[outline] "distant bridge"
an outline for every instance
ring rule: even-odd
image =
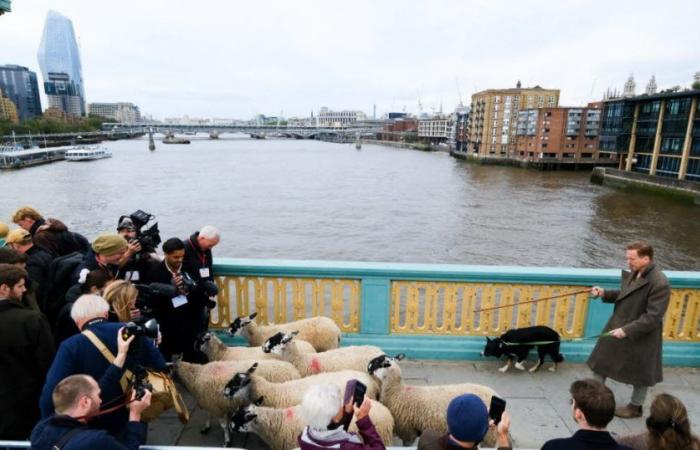
[[[248,134],[252,137],[276,136],[300,139],[313,139],[323,135],[348,137],[357,136],[374,135],[382,130],[382,124],[374,126],[338,127],[311,127],[260,125],[239,125],[187,124],[139,123],[131,124],[125,123],[103,123],[103,131],[147,133],[149,132],[166,134],[171,133],[184,133],[201,132],[216,135],[224,132]]]

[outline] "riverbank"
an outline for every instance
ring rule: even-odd
[[[652,176],[645,174],[634,172],[629,172],[611,168],[600,167],[596,167],[591,174],[591,182],[628,191],[641,191],[652,194],[672,197],[683,202],[700,205],[700,183],[689,181],[657,176]]]
[[[598,166],[617,166],[618,162],[615,160],[604,159],[592,160],[559,160],[553,159],[549,160],[545,159],[529,160],[518,158],[513,158],[496,156],[478,155],[472,155],[462,152],[450,151],[450,155],[458,159],[482,165],[510,166],[529,169],[548,170],[590,170]]]

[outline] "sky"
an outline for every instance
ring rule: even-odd
[[[334,110],[362,110],[371,117],[375,104],[378,117],[389,111],[419,112],[419,98],[425,112],[453,110],[461,100],[469,105],[471,93],[484,89],[514,87],[518,79],[525,85],[561,89],[560,105],[573,106],[600,99],[607,88],[621,88],[629,75],[633,73],[640,93],[653,73],[660,88],[689,85],[700,66],[699,0],[632,1],[590,0],[527,1],[523,0],[388,1],[378,0],[328,1],[122,0],[115,2],[88,0],[12,0],[12,12],[0,17],[0,64],[20,64],[40,74],[36,56],[47,11],[54,9],[72,20],[79,42],[87,102],[132,102],[157,119],[187,115],[193,117],[249,119],[257,114],[303,117],[325,105]]]

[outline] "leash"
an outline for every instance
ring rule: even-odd
[[[611,331],[588,337],[573,338],[561,340],[543,341],[536,341],[517,343],[502,341],[503,344],[507,346],[512,346],[535,345],[543,345],[555,343],[560,342],[578,342],[588,340],[597,339],[602,337],[611,336]]]
[[[474,312],[479,312],[493,310],[498,309],[525,304],[537,302],[575,295],[591,292],[589,288],[583,290],[561,294],[553,296],[537,299],[514,303],[506,305],[502,305],[493,307],[478,309],[474,310]]]

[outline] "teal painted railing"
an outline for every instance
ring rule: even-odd
[[[402,352],[413,358],[429,359],[480,360],[485,335],[497,335],[518,324],[550,318],[562,335],[562,352],[569,362],[584,362],[595,344],[595,339],[584,339],[599,334],[612,313],[613,306],[596,299],[589,300],[585,294],[547,302],[542,311],[511,308],[510,316],[488,313],[478,318],[485,326],[460,332],[465,327],[464,318],[472,319],[465,310],[477,306],[501,305],[525,300],[597,285],[607,289],[619,289],[621,271],[612,269],[594,269],[426,264],[240,259],[215,258],[214,271],[222,285],[236,282],[238,287],[255,280],[275,281],[286,292],[272,294],[272,287],[257,293],[245,291],[249,298],[240,295],[232,297],[232,288],[227,291],[231,320],[238,314],[271,307],[273,295],[278,303],[285,302],[292,289],[286,284],[314,280],[321,284],[341,280],[356,280],[359,284],[359,313],[357,331],[343,333],[343,345],[377,345],[390,354]],[[665,271],[676,297],[673,326],[685,329],[686,334],[664,331],[675,338],[664,340],[664,364],[668,366],[700,366],[700,272]],[[437,311],[432,311],[433,328],[448,331],[432,332],[424,328],[431,312],[418,305],[429,298]],[[411,332],[402,333],[398,322],[417,312]],[[420,285],[416,289],[399,300],[397,289]],[[326,295],[326,303],[341,309],[348,298],[329,301]],[[406,309],[396,312],[400,300]],[[287,314],[285,321],[300,317]],[[310,308],[299,305],[302,314]],[[571,341],[567,336],[585,338]],[[228,320],[222,320],[218,326],[225,326]],[[471,285],[477,290],[467,292]],[[271,311],[269,321],[275,321]],[[405,297],[416,294],[413,300]]]

